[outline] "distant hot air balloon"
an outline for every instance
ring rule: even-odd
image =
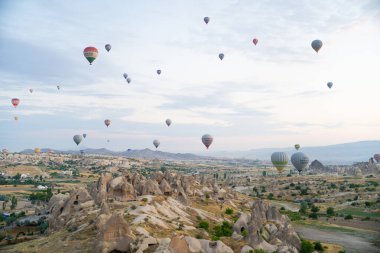
[[[171,119],[166,119],[166,121],[165,121],[168,127],[169,126],[170,126],[172,122]]]
[[[40,148],[36,148],[35,147],[34,152],[37,154],[41,153],[41,149]]]
[[[301,152],[296,152],[298,153],[294,153],[291,157],[291,161],[293,165],[298,171],[300,174],[302,170],[305,169],[309,162],[309,159],[307,155]]]
[[[204,17],[204,21],[207,25],[209,23],[210,19],[209,17]]]
[[[80,154],[84,155],[85,153],[85,151],[84,150],[80,150]]]
[[[108,144],[110,141],[108,138],[107,140]]]
[[[87,60],[89,61],[90,65],[92,65],[92,62],[96,59],[98,55],[98,51],[97,48],[93,47],[86,47],[83,52],[84,55]]]
[[[32,93],[33,93],[33,89],[29,89],[29,92]]]
[[[53,154],[54,152],[52,149],[48,149],[47,152],[49,154]]]
[[[15,116],[14,119],[16,121],[20,120],[19,119],[18,116]]]
[[[300,146],[300,144],[295,144],[294,146],[296,150],[299,150]]]
[[[129,78],[126,79],[129,84],[131,82],[131,78],[127,77]]]
[[[124,73],[123,76],[126,80],[128,78],[128,74],[126,73]]]
[[[160,144],[160,141],[156,139],[153,141],[153,144],[157,149]]]
[[[11,101],[12,105],[16,108],[19,104],[20,103],[20,99],[16,98],[13,98]]]
[[[75,135],[73,138],[74,141],[78,146],[82,140],[82,136],[80,135]]]
[[[203,144],[205,145],[207,149],[208,149],[210,145],[211,145],[213,141],[213,137],[209,134],[204,134],[206,135],[203,135],[201,139]]]
[[[157,71],[158,76],[159,75],[161,74],[161,70],[159,68]]]
[[[254,45],[257,45],[258,41],[257,37],[256,39],[255,37],[253,40]]]
[[[104,122],[107,127],[111,124],[111,120],[107,119],[105,120],[104,121]]]
[[[312,40],[311,47],[315,50],[318,54],[318,52],[321,48],[323,45],[323,44],[321,40],[314,40],[313,42]]]
[[[327,85],[330,89],[332,88],[333,84],[332,82],[328,82]]]
[[[380,154],[376,154],[375,153],[374,158],[378,164],[380,161]]]
[[[85,133],[84,132],[83,137],[86,138],[87,134]]]
[[[110,44],[106,44],[105,47],[105,48],[107,51],[108,53],[111,49],[111,45]]]
[[[224,55],[225,54],[221,53],[219,55],[220,60],[223,60],[224,59]]]
[[[60,86],[58,84],[57,89],[60,90]]]
[[[289,160],[287,154],[284,152],[274,152],[271,156],[271,160],[274,166],[275,166],[280,174],[287,165]]]

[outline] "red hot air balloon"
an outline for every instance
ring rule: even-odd
[[[19,104],[20,103],[20,99],[16,98],[13,98],[11,101],[13,106],[16,108]]]
[[[83,52],[84,55],[87,60],[89,61],[90,65],[92,65],[92,62],[96,59],[98,55],[98,51],[97,48],[93,47],[86,47]]]
[[[253,40],[254,45],[257,45],[258,41],[257,37],[256,39],[255,37]]]
[[[111,120],[107,119],[104,121],[104,122],[107,127],[111,124]]]

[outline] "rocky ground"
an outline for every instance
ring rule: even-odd
[[[298,252],[300,248],[300,239],[286,216],[280,214],[278,210],[263,200],[255,200],[217,184],[215,181],[195,176],[188,176],[167,172],[156,172],[147,178],[137,173],[127,173],[122,176],[113,178],[111,174],[103,174],[95,184],[74,189],[68,194],[56,194],[50,200],[47,211],[50,213],[48,219],[49,224],[48,235],[38,239],[9,246],[4,248],[4,252],[97,252],[101,253],[116,252],[196,252],[249,252],[254,249],[263,249],[269,252]],[[227,209],[233,210],[228,213]]]

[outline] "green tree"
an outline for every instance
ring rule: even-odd
[[[308,207],[307,203],[303,201],[302,203],[301,201],[301,205],[299,211],[301,214],[306,214],[307,213],[307,209]]]
[[[232,208],[227,208],[225,211],[225,213],[229,215],[233,214],[233,212],[234,212]]]
[[[353,219],[353,216],[350,214],[347,215],[343,218],[346,220]]]
[[[312,205],[311,210],[313,213],[317,213],[320,209],[318,206]]]
[[[323,252],[324,250],[324,249],[321,243],[319,242],[315,242],[314,245],[314,249],[320,252]]]
[[[335,213],[334,208],[332,207],[328,207],[326,211],[327,216],[333,216]]]
[[[270,200],[272,200],[274,196],[273,193],[269,193],[268,198]]]
[[[198,228],[201,228],[207,231],[208,231],[209,227],[209,223],[206,221],[200,221],[198,225]]]
[[[303,240],[301,242],[301,248],[300,253],[312,253],[314,251],[314,247],[309,241]]]
[[[16,208],[17,204],[17,198],[14,196],[12,196],[11,201],[11,208],[12,210]]]

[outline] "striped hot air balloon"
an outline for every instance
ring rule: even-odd
[[[271,156],[271,160],[274,166],[275,166],[280,174],[287,165],[289,160],[287,154],[284,152],[274,152]]]
[[[206,135],[203,135],[201,139],[203,144],[205,145],[207,149],[208,149],[210,145],[211,145],[213,141],[213,137],[209,134],[204,134]]]
[[[96,59],[98,55],[98,51],[97,48],[93,47],[86,47],[83,52],[84,55],[87,60],[89,61],[90,65],[92,65],[92,62]]]

